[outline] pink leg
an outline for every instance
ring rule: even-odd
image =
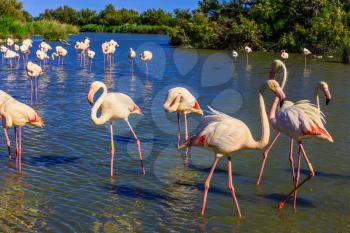
[[[203,198],[202,211],[202,215],[204,215],[206,206],[206,202],[209,188],[210,186],[210,182],[214,171],[219,159],[221,158],[217,155],[216,155],[209,174],[205,182],[205,189]]]
[[[128,120],[126,120],[126,122],[128,125],[136,141],[138,147],[138,151],[141,165],[141,170],[144,175],[146,174],[145,171],[143,161],[141,149],[141,145],[140,141],[137,136]]]
[[[21,174],[22,171],[22,166],[21,162],[22,154],[22,128],[20,127],[18,128],[19,134],[19,170]]]
[[[277,140],[280,135],[280,133],[281,132],[277,131],[276,135],[273,140],[269,147],[266,150],[263,154],[263,159],[259,175],[258,179],[256,184],[259,185],[260,185],[261,180],[265,164],[266,160],[271,149]]]
[[[57,63],[59,67],[60,63],[60,56],[58,56],[58,63]]]
[[[146,61],[146,74],[148,77],[148,63]]]
[[[239,206],[235,193],[235,191],[232,180],[232,172],[231,157],[228,157],[228,186],[232,196],[235,203],[236,208],[238,217],[241,217],[241,214]]]
[[[309,160],[307,156],[303,147],[302,142],[299,142],[299,146],[301,150],[303,156],[307,163],[308,167],[310,173],[308,177],[303,180],[300,184],[296,185],[296,187],[287,195],[285,199],[278,204],[278,208],[283,208],[286,202],[296,190],[298,190],[301,186],[315,175],[312,165]]]
[[[187,115],[188,114],[184,113],[184,117],[185,131],[185,139],[187,142],[188,138],[188,134],[187,119]]]
[[[114,168],[113,170],[114,164],[114,154],[115,150],[114,145],[113,128],[112,121],[110,121],[110,138],[111,144],[110,161],[110,176],[113,177],[114,171],[113,172]]]
[[[301,150],[299,146],[298,161],[298,166],[297,173],[295,179],[294,186],[295,188],[298,184],[300,176],[300,172],[301,160]],[[296,203],[297,193],[297,189],[294,193],[293,208],[296,209]]]
[[[290,150],[289,159],[291,167],[292,173],[292,179],[294,186],[295,184],[295,176],[296,178],[295,173],[294,163],[293,156],[293,142],[294,142],[293,138],[291,138],[290,143]]]
[[[2,128],[4,129],[4,132],[7,144],[8,150],[9,159],[11,159],[11,146],[8,134],[6,128]]]
[[[177,113],[177,117],[178,131],[178,150],[180,146],[181,136],[180,121],[180,115],[181,114]]]

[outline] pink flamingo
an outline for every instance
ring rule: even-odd
[[[152,60],[153,56],[152,52],[148,51],[144,51],[140,54],[140,58],[142,62],[143,60],[146,64],[146,75],[148,75],[148,62]]]
[[[9,99],[11,99],[14,98],[5,92],[1,90],[0,91],[0,106],[1,106]],[[7,131],[5,127],[3,127],[5,136],[6,137],[6,141],[8,149],[8,153],[10,160],[11,158],[11,146],[9,138]]]
[[[281,58],[282,58],[284,62],[284,64],[289,57],[289,55],[285,50],[281,50]]]
[[[68,51],[64,48],[61,46],[56,46],[55,50],[57,51],[53,53],[52,54],[52,60],[54,60],[55,56],[58,57],[58,65],[60,65],[60,59],[61,61],[61,66],[65,65],[64,64],[64,58],[68,53]]]
[[[181,87],[176,87],[169,90],[163,106],[164,110],[167,112],[177,112],[178,134],[178,149],[180,145],[181,136],[180,127],[180,113],[184,114],[185,136],[185,140],[188,140],[187,116],[188,113],[195,113],[203,116],[203,112],[198,102],[194,96],[185,88]]]
[[[21,168],[22,146],[22,128],[27,124],[37,127],[41,128],[44,126],[44,122],[38,114],[32,108],[27,105],[20,102],[12,98],[11,98],[1,105],[0,110],[0,114],[2,118],[4,128],[10,128],[14,127],[15,136],[16,140],[16,164],[19,168],[21,173]],[[18,127],[18,132],[16,131]]]
[[[284,100],[285,96],[283,91],[276,80],[269,80],[261,86],[259,93],[260,114],[262,127],[262,136],[257,142],[252,135],[247,125],[241,121],[225,114],[214,110],[210,108],[212,114],[204,116],[202,128],[196,135],[189,138],[184,144],[179,147],[184,147],[199,146],[215,151],[215,158],[209,174],[205,182],[205,189],[202,208],[202,215],[204,215],[206,205],[206,201],[211,179],[215,168],[219,159],[224,156],[226,156],[228,160],[228,186],[236,206],[237,214],[241,218],[241,214],[232,181],[232,176],[231,159],[232,153],[243,150],[253,149],[256,150],[261,150],[268,144],[270,133],[269,124],[264,101],[263,94],[267,88],[276,94],[277,97],[280,98],[281,102]]]
[[[138,106],[134,102],[130,97],[122,93],[107,93],[107,88],[105,84],[98,81],[96,81],[91,84],[88,96],[88,101],[92,106],[95,93],[102,88],[103,92],[96,102],[92,107],[91,116],[92,121],[97,125],[101,125],[109,121],[110,129],[111,154],[110,169],[110,175],[113,176],[114,154],[113,124],[112,126],[113,120],[124,120],[127,124],[131,131],[136,141],[141,164],[141,169],[144,175],[145,171],[142,158],[141,147],[141,143],[128,120],[129,114],[142,114],[142,112]],[[97,112],[101,107],[101,116],[97,118]]]
[[[132,49],[134,48],[130,48],[129,53],[128,51],[128,56],[130,60],[131,70],[132,73],[133,71],[133,66],[136,55],[136,52]]]

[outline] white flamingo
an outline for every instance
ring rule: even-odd
[[[53,61],[55,56],[58,57],[58,65],[60,65],[60,59],[61,61],[61,66],[65,65],[64,64],[64,58],[68,53],[68,51],[64,48],[61,46],[56,46],[56,49],[55,47],[56,52],[51,55],[52,57],[52,59]]]
[[[238,56],[238,52],[236,50],[232,50],[232,56],[234,59],[236,63],[236,60]]]
[[[136,52],[132,49],[134,48],[130,48],[129,53],[128,51],[128,55],[130,62],[131,66],[131,70],[133,73],[133,66],[136,55]]]
[[[142,62],[143,60],[146,64],[146,73],[148,76],[148,62],[152,60],[153,56],[152,52],[145,50],[147,51],[143,51],[140,55],[140,58]]]
[[[97,125],[101,125],[109,122],[110,129],[110,133],[111,149],[110,175],[113,176],[114,151],[113,127],[112,122],[115,120],[124,120],[127,124],[131,131],[136,141],[138,148],[139,155],[141,164],[141,169],[144,175],[145,171],[142,158],[141,147],[141,143],[128,120],[129,114],[142,114],[142,112],[138,106],[134,102],[130,97],[122,93],[115,92],[113,93],[107,93],[107,88],[105,84],[98,81],[96,81],[91,84],[88,96],[88,101],[91,105],[95,102],[93,101],[95,93],[100,89],[104,89],[102,95],[97,99],[96,103],[92,106],[91,117],[92,121]],[[97,112],[101,107],[101,113],[100,117],[97,117]]]
[[[195,113],[203,116],[203,112],[198,102],[194,96],[185,88],[181,87],[176,87],[169,90],[164,102],[163,107],[166,112],[175,112],[177,113],[178,135],[178,149],[180,145],[181,136],[180,125],[180,113],[184,113],[185,139],[186,140],[188,140],[187,113]]]
[[[247,65],[248,63],[248,57],[249,53],[252,53],[252,48],[248,47],[250,46],[245,46],[244,50],[245,49],[246,57]]]

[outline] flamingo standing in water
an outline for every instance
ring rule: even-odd
[[[47,54],[51,49],[52,51],[52,47],[45,41],[42,41],[39,46],[40,50],[46,54],[45,58],[44,59],[44,65],[47,65],[49,59],[49,55],[48,57]]]
[[[248,61],[248,57],[249,53],[252,53],[252,49],[248,46],[245,46],[244,50],[245,48],[246,57],[247,65],[249,62]]]
[[[45,52],[41,50],[37,50],[36,52],[36,56],[40,61],[40,66],[42,67],[44,63],[45,66],[45,61],[49,59],[49,57],[46,52]]]
[[[87,55],[90,61],[90,69],[92,65],[92,61],[95,56],[95,52],[89,49],[88,48]]]
[[[26,44],[22,44],[20,47],[20,50],[22,54],[23,58],[25,64],[27,64],[28,60],[28,56],[30,52],[29,48]]]
[[[311,55],[313,53],[309,52],[311,51],[306,48],[303,48],[304,58],[304,63],[306,68],[307,64],[307,56]]]
[[[148,76],[148,61],[151,61],[153,57],[153,56],[152,52],[148,51],[144,51],[144,52],[140,54],[140,58],[142,62],[143,60],[146,64],[146,73]]]
[[[281,50],[281,58],[282,58],[284,62],[284,64],[289,57],[289,55],[285,50]]]
[[[36,100],[37,98],[37,83],[36,78],[43,74],[42,68],[38,65],[32,62],[28,62],[26,66],[27,75],[29,76],[31,83],[31,97],[33,93],[33,79],[34,81],[36,93]]]
[[[7,38],[6,41],[6,43],[10,48],[13,47],[14,43],[14,40],[11,38]]]
[[[11,96],[7,93],[1,90],[0,91],[0,106],[1,106],[9,99],[14,98]],[[5,127],[3,127],[6,140],[8,151],[9,159],[11,159],[11,146],[9,138],[7,131]]]
[[[101,96],[97,99],[96,103],[92,106],[91,116],[92,121],[97,125],[101,125],[106,123],[108,120],[110,128],[110,136],[111,146],[110,159],[111,157],[110,166],[110,175],[113,176],[114,156],[114,148],[113,127],[112,122],[115,120],[124,120],[127,124],[131,131],[136,141],[141,164],[141,169],[144,175],[145,171],[142,158],[141,147],[141,143],[128,120],[129,114],[142,114],[142,112],[138,106],[134,102],[130,97],[122,93],[115,92],[113,93],[107,93],[107,88],[105,84],[98,81],[96,81],[91,84],[88,96],[88,102],[92,105],[95,93],[102,88],[103,92]],[[101,107],[101,113],[100,117],[97,117],[97,112]]]
[[[133,66],[136,55],[136,52],[132,49],[134,48],[130,48],[128,55],[128,56],[130,60],[131,68],[131,72],[133,72]]]
[[[236,50],[232,50],[232,56],[234,59],[236,63],[238,61],[236,61],[238,56],[238,52]]]
[[[259,93],[260,114],[262,127],[262,137],[256,142],[247,125],[241,121],[225,114],[214,110],[210,108],[211,114],[204,117],[202,126],[200,130],[196,135],[189,138],[184,144],[180,146],[181,148],[185,147],[198,146],[213,150],[215,154],[215,158],[209,174],[205,182],[205,189],[202,208],[202,215],[204,215],[206,205],[206,201],[211,179],[218,161],[221,157],[226,156],[228,160],[228,186],[235,203],[238,217],[241,217],[241,213],[235,193],[234,187],[232,181],[232,176],[231,159],[232,153],[247,149],[261,150],[268,144],[270,133],[270,129],[263,96],[264,93],[267,88],[273,92],[282,102],[286,96],[276,80],[269,80],[261,86]]]
[[[8,129],[14,127],[16,142],[16,163],[21,173],[21,168],[22,146],[22,128],[27,124],[37,127],[41,128],[44,126],[44,122],[41,118],[36,112],[36,111],[27,105],[20,102],[12,98],[11,98],[1,105],[0,110],[0,115],[2,119],[4,128]],[[16,131],[18,127],[18,132]]]
[[[52,57],[52,59],[53,61],[55,56],[58,57],[58,65],[60,65],[60,59],[61,61],[61,66],[65,65],[64,64],[64,58],[68,53],[68,51],[64,48],[61,46],[56,46],[56,52],[51,55]]]
[[[82,66],[85,62],[85,52],[88,50],[89,46],[89,40],[84,40],[84,42],[76,42],[75,49],[80,51],[80,65]]]
[[[195,113],[203,116],[203,112],[198,102],[194,96],[185,88],[181,87],[176,87],[169,90],[164,103],[163,107],[166,112],[177,112],[178,135],[178,150],[180,146],[181,135],[180,126],[180,113],[184,114],[185,136],[185,140],[188,140],[187,113]]]
[[[9,49],[8,49],[5,54],[4,57],[5,59],[9,59],[10,61],[10,65],[12,68],[12,59],[16,58],[18,59],[17,62],[20,60],[20,55],[14,51],[13,51]]]

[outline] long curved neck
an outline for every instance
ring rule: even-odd
[[[320,106],[319,95],[318,93],[320,89],[318,85],[315,89],[314,93],[315,99],[315,104],[316,104],[318,109],[320,110]]]
[[[98,116],[97,118],[97,112],[98,110],[101,106],[103,102],[107,95],[107,89],[105,85],[96,90],[94,94],[101,88],[103,88],[103,92],[102,94],[95,103],[93,107],[92,106],[91,114],[91,118],[93,122],[97,125],[99,125],[103,124],[108,120],[107,116],[102,113],[99,118]]]
[[[259,95],[259,99],[260,111],[261,125],[262,129],[262,133],[261,137],[259,141],[255,141],[253,138],[249,146],[251,150],[252,149],[262,149],[268,144],[270,136],[270,128],[266,111],[265,106],[265,104],[263,96],[260,92]]]
[[[277,107],[279,102],[279,98],[277,97],[276,97],[273,102],[271,106],[270,112],[269,113],[269,117],[271,124],[274,124],[276,122],[276,118],[275,118],[277,111]],[[282,63],[283,74],[283,78],[281,86],[281,87],[283,90],[287,82],[287,71],[286,67],[284,63]]]
[[[281,86],[281,87],[283,90],[285,86],[287,81],[287,71],[286,67],[284,63],[282,63],[283,74],[283,78]]]

